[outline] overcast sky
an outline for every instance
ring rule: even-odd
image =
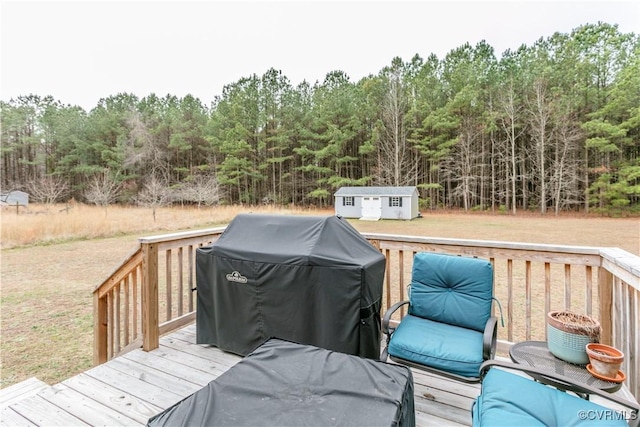
[[[329,71],[343,70],[354,82],[370,74],[376,74],[396,56],[408,62],[416,53],[425,58],[434,52],[439,58],[468,41],[473,45],[484,39],[495,48],[496,55],[524,44],[529,45],[556,32],[567,33],[581,25],[600,21],[619,25],[619,31],[640,34],[640,1],[425,1],[268,1],[91,1],[1,1],[1,72],[0,99],[7,101],[22,94],[50,95],[65,104],[79,105],[89,111],[103,98],[123,92],[132,93],[142,98],[152,93],[162,97],[169,94],[181,97],[191,93],[208,106],[224,86],[254,74],[260,76],[271,67],[281,70],[294,86],[304,80],[321,82]]]

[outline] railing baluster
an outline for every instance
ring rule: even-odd
[[[172,249],[167,249],[165,253],[165,266],[166,300],[166,319],[167,321],[172,319]]]
[[[135,340],[138,338],[139,324],[139,320],[138,316],[140,308],[139,309],[138,292],[138,280],[140,268],[139,266],[133,269],[132,278],[133,313],[133,317],[132,321],[133,325],[133,334],[132,339]]]
[[[404,250],[398,250],[399,264],[399,301],[404,301]],[[402,318],[405,314],[405,309],[404,305],[401,309],[400,315]]]
[[[114,341],[115,345],[114,348],[115,354],[119,353],[121,348],[121,334],[120,336],[121,328],[121,286],[119,283],[114,289],[115,298],[114,309],[114,326],[115,332]]]
[[[550,263],[546,262],[544,264],[544,271],[545,279],[544,277],[545,297],[544,305],[545,309],[545,315],[551,311],[551,267]],[[545,326],[544,330],[544,334],[545,342],[547,339],[547,331]]]
[[[385,278],[386,286],[386,309],[389,309],[392,304],[391,303],[391,265],[390,261],[391,255],[391,251],[388,249],[385,250],[386,266],[385,270],[386,274],[386,280]]]
[[[493,294],[497,299],[497,289],[495,265],[495,258],[491,257],[488,259],[492,266],[493,274]],[[496,316],[496,304],[492,302],[491,312],[491,316],[494,317]]]
[[[513,341],[513,260],[508,258],[507,263],[507,326],[507,337],[508,341]]]
[[[108,308],[108,317],[107,315],[108,323],[108,354],[109,358],[113,357],[114,353],[114,313],[113,315],[114,307],[113,308],[114,301],[113,294],[113,290],[107,294]]]
[[[628,386],[637,398],[640,399],[640,339],[628,339],[628,345],[626,355],[626,361],[624,365],[625,372],[634,372],[638,374],[629,376],[630,377]],[[628,337],[640,337],[640,290],[635,289],[627,285],[628,295],[628,310],[629,316]]]
[[[178,259],[178,274],[177,272],[178,280],[178,305],[177,310],[178,316],[182,316],[184,312],[184,290],[183,261],[183,247],[179,247],[177,255]]]
[[[130,302],[130,273],[124,278],[124,295],[125,299],[124,304],[125,305],[124,310],[124,323],[123,327],[124,331],[124,341],[126,346],[130,341],[130,309],[131,311]]]
[[[593,286],[592,273],[592,267],[588,264],[585,268],[585,313],[590,316],[592,315]]]
[[[564,267],[565,274],[564,287],[564,306],[566,310],[571,310],[571,268],[570,264],[565,264]]]
[[[188,306],[189,312],[194,311],[194,293],[191,291],[195,288],[194,271],[195,271],[194,254],[196,249],[193,245],[189,245],[188,258],[188,266],[189,270],[188,275],[188,287],[189,285],[188,294]]]
[[[531,261],[527,260],[525,263],[525,337],[527,340],[531,340],[531,306],[532,300],[531,277]]]
[[[613,275],[602,267],[601,266],[598,270],[599,315],[599,320],[601,327],[601,334],[600,341],[604,344],[613,345],[613,324],[612,320],[613,314],[612,310],[613,304]]]

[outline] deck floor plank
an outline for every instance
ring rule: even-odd
[[[86,374],[81,374],[65,380],[62,384],[108,407],[129,417],[139,424],[145,424],[150,417],[162,411],[162,408],[145,401],[115,387],[109,385]]]
[[[159,369],[142,364],[130,359],[120,357],[113,360],[110,366],[125,374],[150,384],[152,384],[166,390],[171,390],[172,392],[181,396],[187,396],[199,390],[202,386],[184,379],[175,375],[169,374]],[[181,368],[181,372],[187,370]]]
[[[417,411],[424,412],[430,415],[445,419],[449,422],[453,422],[465,425],[471,425],[471,413],[470,411],[473,401],[480,391],[479,384],[468,384],[446,379],[435,375],[427,374],[422,371],[416,369],[412,369],[414,376],[414,395]]]
[[[442,418],[432,414],[427,413],[417,410],[416,413],[416,426],[421,427],[440,427],[444,426],[451,427],[465,427],[470,425],[470,423],[466,423],[462,424],[451,420],[447,418]]]
[[[218,376],[222,371],[215,371],[215,368],[210,368],[209,370],[200,369],[184,360],[184,356],[190,356],[184,353],[173,351],[177,360],[173,360],[165,355],[169,352],[162,353],[166,356],[160,356],[160,352],[131,352],[121,357],[121,358],[160,369],[170,374],[174,375],[180,372],[181,378],[192,383],[196,384],[201,387],[207,384]],[[197,358],[203,361],[204,368],[206,369],[207,365],[205,359]]]
[[[90,398],[76,391],[61,383],[48,388],[37,394],[44,399],[52,403],[86,423],[92,426],[127,426],[142,425],[142,423],[137,422],[133,419]]]
[[[168,347],[176,349],[184,352],[210,360],[215,363],[221,370],[225,371],[237,363],[242,357],[227,353],[222,351],[215,347],[202,345],[198,345],[193,342],[188,342],[178,339],[172,339],[162,344]]]
[[[34,395],[45,388],[50,386],[48,384],[34,377],[30,378],[0,390],[0,408],[5,407],[16,401],[26,397]]]
[[[37,395],[25,398],[10,405],[9,407],[37,426],[58,426],[63,427],[90,426],[88,424],[56,405],[48,401]]]
[[[456,424],[469,426],[471,423],[471,415],[469,410],[464,410],[416,395],[414,398],[414,403],[416,411],[416,414],[421,413],[428,417],[440,419],[445,421],[443,425]]]
[[[5,405],[0,411],[0,426],[13,427],[31,427],[36,425],[9,407]]]
[[[230,368],[226,365],[222,365],[218,362],[196,355],[163,345],[160,348],[149,353],[141,352],[131,352],[134,353],[143,353],[159,357],[163,363],[166,361],[171,361],[180,364],[186,365],[203,373],[212,379],[216,378]]]
[[[237,363],[242,357],[237,355],[225,352],[213,346],[205,345],[198,345],[177,339],[174,339],[164,345],[168,348],[173,349],[193,356],[202,358],[214,365],[217,370],[224,372]]]
[[[152,404],[162,409],[165,409],[179,401],[186,396],[175,393],[171,390],[165,389],[154,384],[144,381],[143,379],[128,375],[110,366],[111,362],[96,367],[86,372],[87,375],[106,383],[122,391],[126,391],[137,398]]]

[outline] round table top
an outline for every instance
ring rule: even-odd
[[[547,369],[552,372],[568,377],[574,380],[578,383],[584,384],[608,392],[613,393],[621,388],[622,383],[615,383],[599,379],[590,374],[584,365],[575,365],[555,357],[549,350],[546,341],[524,341],[513,345],[509,351],[511,359],[516,363],[521,364],[529,364],[530,366],[542,369]],[[543,383],[544,379],[535,378]]]

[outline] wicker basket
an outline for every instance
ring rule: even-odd
[[[553,355],[567,362],[579,365],[585,365],[590,361],[586,351],[586,344],[593,342],[599,342],[600,334],[600,325],[598,321],[588,316],[568,311],[552,311],[547,314],[547,341],[548,347]]]

